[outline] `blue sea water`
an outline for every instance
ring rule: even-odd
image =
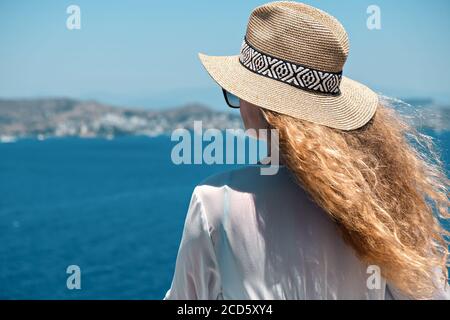
[[[169,137],[129,137],[112,140],[64,138],[41,141],[23,140],[10,144],[0,144],[0,299],[161,299],[170,285],[187,207],[194,186],[209,175],[236,167],[223,165],[173,165],[170,158],[171,150],[174,144]],[[66,286],[66,268],[70,265],[78,265],[81,269],[81,290],[68,290]],[[450,132],[438,135],[445,162],[450,164]]]

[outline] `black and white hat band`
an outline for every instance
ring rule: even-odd
[[[340,94],[340,84],[342,77],[342,72],[336,73],[321,71],[280,59],[261,52],[253,47],[244,39],[241,50],[239,60],[244,67],[253,72],[258,74],[293,86],[303,90],[329,95],[335,96]]]

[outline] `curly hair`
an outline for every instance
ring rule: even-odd
[[[351,131],[344,131],[297,119],[268,110],[260,109],[272,129],[278,129],[280,157],[312,200],[327,212],[337,224],[345,241],[350,245],[363,262],[378,265],[384,277],[406,296],[415,299],[430,299],[438,288],[447,285],[448,277],[447,265],[448,259],[448,233],[441,224],[449,215],[448,180],[438,151],[432,138],[420,132],[392,108],[381,103],[375,115],[363,128]]]

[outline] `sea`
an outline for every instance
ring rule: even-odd
[[[235,168],[239,165],[175,165],[171,160],[171,152],[174,144],[168,136],[154,137],[124,137],[112,139],[53,138],[42,141],[26,139],[0,144],[0,299],[162,299],[170,286],[187,208],[193,188],[206,177],[219,172]],[[450,162],[450,132],[428,133],[434,136],[448,170]],[[68,266],[76,266],[79,270],[80,289],[68,289],[68,279],[72,274]]]

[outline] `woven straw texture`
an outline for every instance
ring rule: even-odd
[[[260,107],[298,118],[341,130],[353,130],[364,126],[375,114],[378,103],[378,95],[362,84],[343,76],[340,88],[341,94],[337,96],[331,96],[302,90],[289,85],[257,74],[245,68],[239,61],[239,56],[226,56],[216,57],[199,54],[202,63],[210,75],[220,86],[242,99]],[[343,27],[335,18],[320,10],[301,3],[281,1],[266,4],[255,9],[251,14],[247,28],[246,37],[248,43],[263,53],[294,63],[327,72],[338,72],[342,71],[349,52],[349,43],[347,35]]]

